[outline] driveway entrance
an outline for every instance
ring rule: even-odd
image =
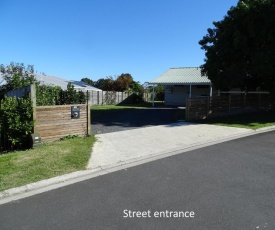
[[[131,108],[111,110],[107,110],[91,111],[91,134],[97,134],[108,133],[138,128],[151,126],[162,125],[168,124],[184,118],[184,109],[175,107],[158,107],[156,108]]]

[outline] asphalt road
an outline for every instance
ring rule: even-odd
[[[91,133],[94,134],[115,132],[120,131],[138,128],[149,126],[158,125],[162,125],[174,122],[177,115],[182,109],[177,108],[161,107],[157,107],[153,108],[144,108],[126,109],[98,111],[91,111]],[[97,114],[100,113],[100,115]]]
[[[38,230],[49,229],[53,230],[62,229],[84,230],[91,229],[189,229],[217,230],[275,229],[275,144],[274,140],[275,132],[269,132],[215,145],[137,166],[102,176],[6,204],[0,205],[0,230],[7,230]],[[166,211],[175,211],[173,215],[183,210],[189,216],[194,211],[194,217],[171,217],[170,213],[163,217],[154,217],[155,212]],[[129,217],[129,211],[124,210],[139,211],[146,211],[143,217]],[[149,209],[151,217],[148,217]]]

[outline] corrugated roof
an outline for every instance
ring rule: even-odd
[[[72,82],[75,88],[75,89],[80,90],[87,91],[85,90],[103,91],[99,89],[82,82],[78,81],[71,81],[63,79],[58,77],[46,75],[36,74],[34,74],[35,77],[37,81],[38,81],[42,84],[49,85],[58,86],[65,90],[67,89],[67,86],[68,82]],[[2,76],[2,74],[0,74],[0,86],[5,84],[6,83]]]
[[[201,72],[201,68],[197,67],[186,67],[182,68],[171,68],[162,75],[158,77],[150,82],[147,83],[151,84],[206,84],[211,82],[206,76],[202,76]]]

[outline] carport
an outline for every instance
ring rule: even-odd
[[[151,81],[147,83],[153,87],[153,93],[152,98],[153,96],[152,104],[154,107],[154,87],[157,85],[161,85],[165,87],[165,93],[164,104],[169,106],[172,105],[185,106],[186,98],[196,97],[203,96],[212,96],[213,90],[211,81],[205,76],[201,72],[201,68],[197,67],[190,67],[186,68],[171,68],[162,75]]]

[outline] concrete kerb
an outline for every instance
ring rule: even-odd
[[[269,127],[261,128],[256,130],[252,130],[248,133],[233,135],[229,137],[222,139],[204,142],[199,143],[192,145],[187,146],[184,148],[171,149],[168,151],[137,158],[133,158],[129,160],[108,165],[92,169],[83,170],[48,179],[33,183],[23,186],[6,190],[0,192],[0,204],[6,203],[41,193],[55,189],[82,181],[90,179],[99,176],[125,169],[139,165],[156,160],[179,154],[201,148],[217,144],[224,142],[249,136],[262,133],[273,131],[275,130],[275,126],[271,126]]]

